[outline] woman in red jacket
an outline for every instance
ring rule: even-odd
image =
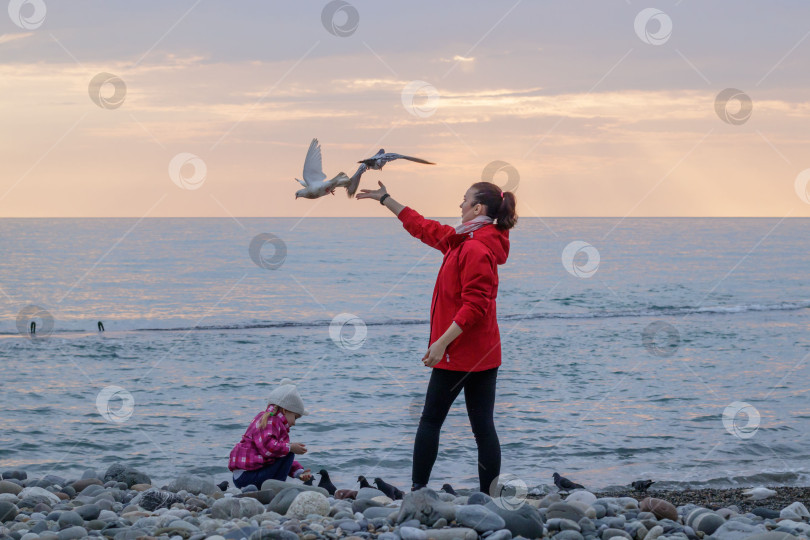
[[[492,482],[500,475],[501,452],[493,418],[497,371],[501,363],[501,346],[496,314],[496,301],[498,286],[497,266],[506,263],[509,251],[509,231],[517,222],[515,195],[489,182],[476,182],[466,192],[460,206],[462,223],[455,228],[424,217],[410,207],[405,207],[391,198],[381,181],[379,190],[362,189],[357,198],[370,198],[379,201],[396,215],[410,234],[430,246],[440,250],[444,256],[434,289],[431,307],[429,346],[422,360],[425,366],[433,368],[415,440],[412,477],[412,491],[426,486],[438,453],[439,438],[441,427],[452,404],[463,387],[468,415],[478,448],[478,466],[480,490],[489,494]]]

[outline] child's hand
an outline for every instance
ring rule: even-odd
[[[310,471],[312,471],[310,469],[306,469],[298,478],[304,482],[311,480],[313,476]]]
[[[290,451],[294,453],[295,454],[305,454],[307,451],[306,445],[302,443],[298,442],[293,442],[295,443],[290,443]]]

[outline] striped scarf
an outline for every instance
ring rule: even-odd
[[[493,223],[494,219],[485,215],[481,215],[467,222],[461,224],[455,227],[456,234],[465,234],[473,231],[488,224]]]

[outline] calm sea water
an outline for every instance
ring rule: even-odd
[[[161,482],[188,470],[226,480],[228,454],[276,381],[285,376],[298,381],[310,414],[293,427],[292,439],[306,442],[310,450],[300,461],[314,470],[326,467],[339,487],[353,487],[357,475],[381,476],[403,487],[409,485],[413,439],[430,370],[419,362],[427,346],[430,299],[442,255],[409,236],[395,218],[305,219],[7,219],[0,221],[0,361],[3,365],[0,425],[0,467],[70,476],[123,459]],[[496,423],[502,447],[503,473],[514,473],[530,487],[548,483],[556,470],[594,489],[650,477],[666,485],[807,484],[810,459],[809,317],[808,219],[522,219],[511,234],[512,252],[501,269],[498,309],[504,351],[496,402]],[[461,395],[447,418],[431,483],[476,487],[476,450]],[[263,232],[282,238],[287,255],[278,269],[260,268],[249,256],[251,240]],[[561,259],[565,248],[576,240],[593,245],[575,256],[568,272]],[[31,317],[40,322],[37,340],[18,333],[17,318],[24,329]],[[329,323],[342,314],[353,319],[341,329]],[[662,328],[645,342],[644,331]],[[265,259],[278,252],[265,245]],[[100,319],[107,332],[95,331]]]

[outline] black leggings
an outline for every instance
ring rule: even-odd
[[[467,411],[478,449],[478,467],[480,490],[485,493],[489,493],[491,482],[500,474],[501,456],[500,446],[493,419],[497,372],[498,367],[478,372],[455,371],[433,368],[429,383],[424,406],[414,444],[412,479],[413,484],[427,485],[438,451],[440,430],[452,404],[462,389],[464,389]]]

